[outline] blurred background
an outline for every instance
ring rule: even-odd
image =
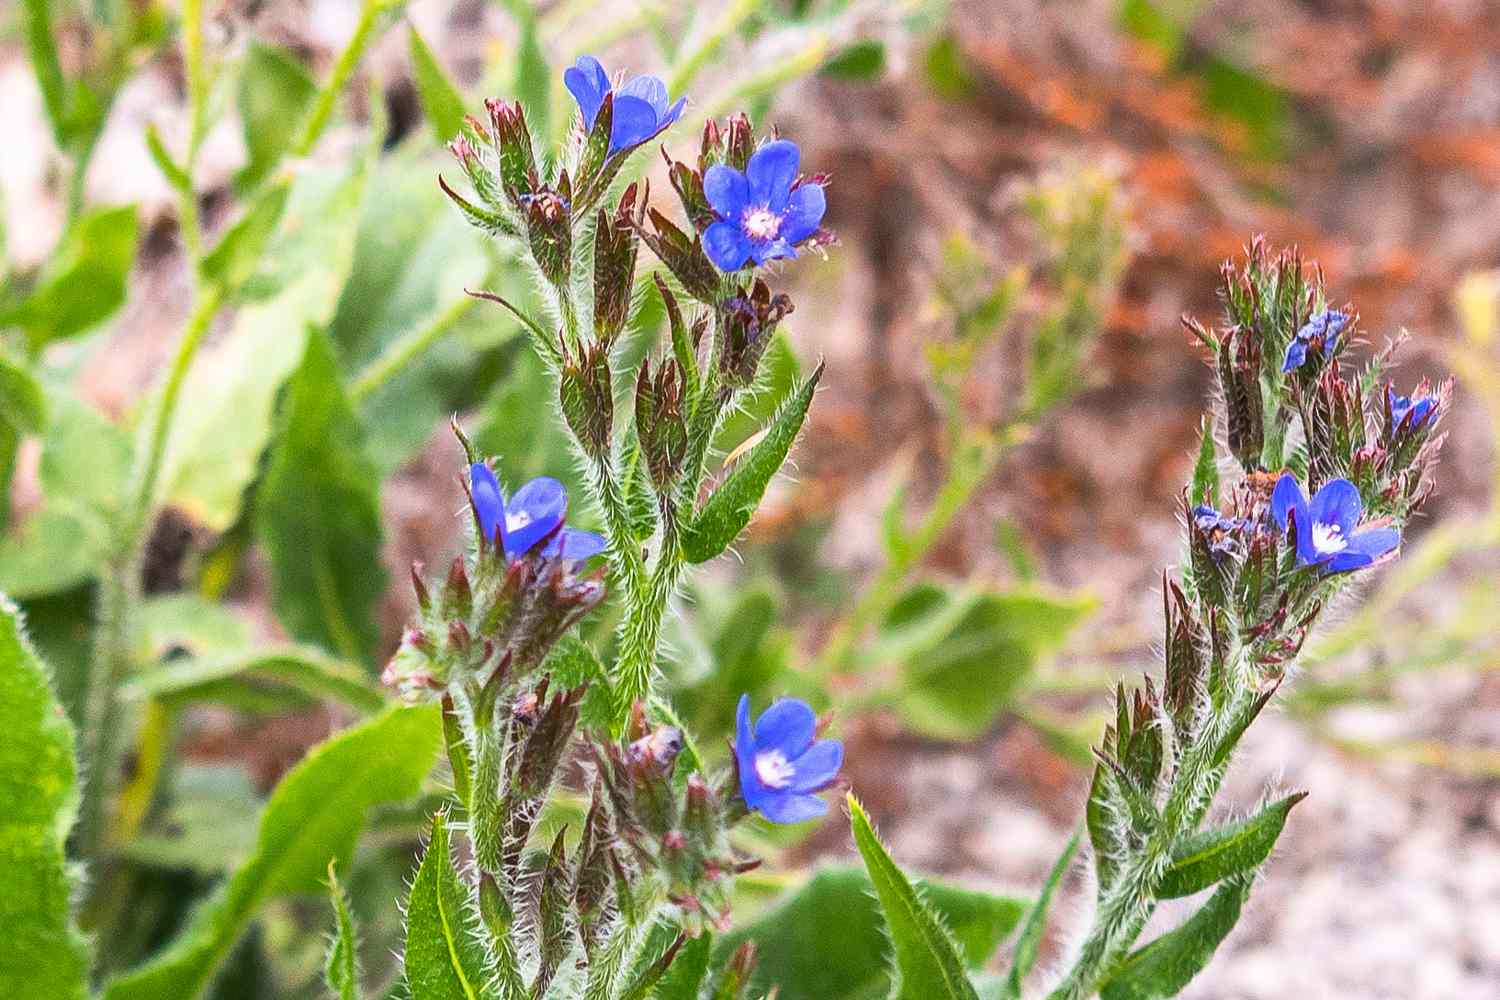
[[[1159,668],[1161,570],[1178,560],[1180,495],[1197,451],[1210,371],[1178,318],[1218,322],[1218,267],[1260,232],[1322,266],[1331,303],[1353,302],[1372,350],[1409,330],[1398,385],[1454,370],[1460,379],[1436,494],[1404,550],[1311,644],[1281,712],[1251,730],[1226,798],[1248,811],[1266,790],[1308,789],[1249,913],[1187,997],[1486,998],[1500,993],[1500,470],[1500,7],[1483,3],[1082,0],[1072,3],[770,0],[702,4],[411,2],[386,12],[322,142],[280,170],[310,176],[368,158],[368,192],[351,207],[331,188],[294,203],[322,241],[270,266],[328,274],[300,315],[226,310],[190,378],[147,568],[153,650],[206,649],[281,635],[252,512],[278,391],[302,349],[279,350],[274,322],[318,322],[331,331],[381,477],[382,561],[392,584],[371,613],[369,641],[331,650],[378,673],[413,605],[404,578],[412,559],[440,566],[461,544],[453,411],[514,484],[536,474],[572,475],[538,366],[508,318],[464,300],[465,285],[524,290],[524,278],[484,246],[440,195],[445,77],[477,113],[481,96],[523,92],[539,132],[562,136],[574,111],[559,74],[580,53],[687,85],[690,122],[740,108],[802,145],[804,168],[832,174],[827,222],[842,240],[827,256],[787,264],[781,280],[796,300],[755,411],[724,431],[724,452],[744,442],[798,372],[829,364],[807,431],[743,541],[691,580],[671,634],[673,695],[705,743],[719,743],[739,691],[804,694],[836,713],[850,780],[905,867],[1004,890],[1034,892],[1078,816],[1114,682]],[[17,424],[0,589],[19,598],[75,712],[86,651],[97,509],[118,501],[119,448],[188,318],[192,289],[177,226],[181,202],[146,141],[181,149],[190,123],[174,9],[140,0],[50,6],[57,62],[83,125],[62,129],[28,56],[29,3],[0,6],[0,165],[5,247],[0,323],[30,341],[52,414],[40,436]],[[173,713],[174,766],[153,791],[130,851],[145,901],[118,936],[120,965],[170,936],[186,905],[248,849],[257,799],[348,711],[255,684]],[[205,43],[220,66],[192,198],[210,235],[236,220],[238,199],[287,148],[287,128],[361,22],[356,0],[207,0]],[[239,950],[218,996],[315,996],[321,909],[283,900]],[[368,964],[380,970],[416,822],[393,811],[366,847],[351,890],[366,915]],[[756,847],[774,862],[743,891],[747,918],[801,869],[853,852],[843,817]],[[1062,924],[1083,924],[1090,896],[1081,869],[1066,884]],[[681,159],[697,152],[691,125],[665,137]],[[655,154],[642,159],[666,192]]]

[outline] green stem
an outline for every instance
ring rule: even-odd
[[[221,294],[215,285],[203,293],[189,320],[158,399],[148,415],[142,450],[137,453],[132,472],[130,494],[114,552],[101,582],[93,656],[86,694],[81,756],[85,778],[79,814],[79,846],[83,858],[98,859],[109,843],[108,826],[120,736],[119,687],[128,669],[131,650],[131,617],[139,599],[140,569],[173,414],[187,371],[221,302]]]
[[[661,622],[677,584],[683,564],[675,508],[664,501],[661,518],[663,527],[659,552],[647,586],[635,593],[627,608],[623,629],[618,667],[617,719],[624,721],[632,704],[650,692],[659,649]]]
[[[351,402],[358,404],[372,394],[385,386],[415,358],[426,351],[460,322],[474,305],[476,299],[466,294],[452,303],[425,326],[411,331],[399,339],[361,372],[350,385],[349,392]],[[492,278],[488,275],[483,283],[488,284]]]
[[[361,9],[361,14],[353,35],[338,59],[329,79],[319,94],[313,109],[293,149],[295,156],[306,156],[320,138],[330,119],[335,103],[354,72],[365,51],[374,39],[380,19],[392,5],[391,0],[366,0]]]

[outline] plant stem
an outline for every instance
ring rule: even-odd
[[[460,322],[474,305],[476,299],[466,294],[453,302],[425,326],[411,331],[394,343],[356,377],[349,387],[349,396],[352,403],[357,404],[389,383],[413,359],[427,350]],[[492,279],[493,272],[483,280],[487,285]]]
[[[329,79],[321,91],[299,138],[292,148],[296,156],[306,156],[321,136],[331,116],[335,104],[362,57],[365,50],[374,39],[379,20],[392,5],[391,0],[366,0],[361,9],[361,14],[353,35],[336,62]]]

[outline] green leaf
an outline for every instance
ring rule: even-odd
[[[0,598],[0,730],[6,735],[0,742],[0,873],[0,927],[4,927],[5,945],[0,951],[0,996],[77,1000],[88,997],[87,980],[90,962],[85,941],[71,922],[70,900],[76,888],[63,846],[76,814],[74,729],[50,691],[47,670],[26,639],[19,612],[8,599]]]
[[[890,943],[868,873],[859,867],[820,868],[807,882],[753,922],[739,927],[715,940],[713,967],[721,967],[742,943],[753,940],[758,952],[751,996],[761,996],[778,986],[780,1000],[875,1000],[888,994]],[[1028,909],[1025,901],[929,880],[917,880],[918,891],[952,933],[969,968],[983,967]]]
[[[182,166],[178,164],[166,146],[154,123],[148,123],[145,132],[145,138],[149,155],[171,187],[181,193],[190,192],[192,185],[192,180]]]
[[[242,767],[222,764],[210,765],[179,762],[164,775],[163,805],[138,834],[118,848],[124,857],[138,864],[166,870],[197,873],[212,879],[246,862],[254,853],[258,836],[256,817],[248,806],[261,798],[250,776]]]
[[[1051,869],[1040,895],[1029,911],[1015,945],[1012,962],[1001,997],[1005,1000],[1019,1000],[1022,994],[1022,985],[1035,963],[1053,896],[1075,855],[1080,843],[1081,831],[1075,831]]]
[[[22,0],[20,7],[21,26],[34,76],[42,95],[44,108],[58,146],[65,149],[70,145],[72,127],[66,81],[59,59],[59,49],[52,30],[51,17],[52,0]]]
[[[360,427],[344,392],[343,382],[326,335],[315,329],[309,333],[304,361],[289,386],[282,432],[270,455],[269,467],[256,500],[256,532],[270,559],[274,607],[279,621],[296,639],[317,643],[353,662],[369,662],[378,634],[372,612],[386,585],[380,560],[381,528],[377,474],[365,454]]]
[[[649,995],[654,1000],[699,1000],[701,987],[707,978],[714,940],[712,935],[705,932],[687,941],[681,948],[664,976]]]
[[[200,272],[205,281],[217,284],[230,296],[255,274],[267,245],[285,208],[290,187],[286,182],[269,186],[258,195],[241,218],[227,231],[214,248],[200,263]]]
[[[828,59],[819,71],[823,76],[841,80],[866,81],[878,78],[884,70],[886,63],[885,44],[879,40],[870,39],[857,42],[845,48]]]
[[[186,653],[197,656],[241,650],[250,645],[251,635],[247,622],[223,605],[192,591],[182,591],[174,593],[154,595],[145,599],[137,610],[136,623],[139,632],[140,662],[147,663],[158,661],[172,654]]]
[[[250,190],[264,178],[291,146],[299,123],[311,105],[318,89],[316,83],[303,65],[281,49],[252,40],[245,56],[239,80],[238,101],[248,162],[234,177],[235,186],[242,191]]]
[[[294,181],[279,233],[266,255],[283,277],[279,290],[273,296],[238,309],[232,330],[212,351],[201,352],[183,387],[162,474],[166,499],[211,531],[224,532],[238,519],[244,492],[258,472],[262,453],[270,439],[272,407],[284,382],[305,356],[308,325],[326,326],[352,265],[356,226],[363,205],[367,167],[362,159],[352,171],[308,169]]]
[[[22,327],[33,352],[53,340],[66,338],[88,330],[112,315],[126,299],[126,278],[135,260],[137,221],[135,206],[94,210],[82,216],[55,255],[42,280],[22,302],[0,313],[0,324]]]
[[[46,418],[46,400],[41,386],[27,364],[6,351],[0,350],[0,421],[21,434],[35,434],[42,431]]]
[[[360,1000],[356,931],[345,894],[338,881],[335,867],[331,862],[328,869],[329,894],[335,917],[335,927],[326,958],[324,970],[326,986],[340,1000]]]
[[[486,955],[473,918],[478,909],[453,864],[445,812],[438,812],[433,819],[432,834],[408,898],[406,912],[405,978],[413,1000],[479,1000],[487,996]]]
[[[377,712],[387,704],[382,694],[370,685],[359,665],[336,660],[312,646],[274,646],[243,650],[227,650],[195,658],[173,660],[166,665],[131,679],[122,689],[122,696],[133,699],[155,699],[173,707],[212,701],[254,706],[260,702],[304,704],[310,699],[332,699],[366,713]],[[287,692],[279,698],[273,693],[280,690]]]
[[[1254,880],[1249,874],[1235,875],[1220,886],[1203,906],[1182,925],[1134,952],[1113,969],[1100,988],[1100,1000],[1159,1000],[1177,995],[1209,962],[1218,946],[1237,922]]]
[[[434,131],[438,144],[446,143],[460,134],[465,116],[465,104],[463,98],[413,24],[409,30],[409,52],[417,91],[425,114]]]
[[[901,692],[896,706],[909,725],[926,735],[947,739],[969,739],[984,733],[1015,697],[1042,657],[1059,648],[1079,622],[1093,609],[1092,598],[1052,595],[1025,587],[1011,591],[980,591],[952,601],[888,640],[889,655],[902,664]]]
[[[191,1000],[201,993],[263,902],[281,895],[320,892],[330,857],[346,864],[370,808],[377,803],[404,800],[416,794],[433,763],[441,742],[441,727],[435,705],[418,709],[394,708],[321,744],[283,778],[262,812],[255,854],[196,912],[186,930],[167,949],[143,965],[109,980],[102,994],[103,1000]]]
[[[1213,424],[1211,419],[1205,419],[1202,426],[1200,447],[1193,470],[1191,490],[1189,500],[1192,505],[1207,504],[1216,508],[1218,504],[1218,491],[1219,485],[1216,454],[1213,436]]]
[[[851,793],[847,798],[854,838],[871,878],[891,938],[897,982],[892,991],[892,1000],[978,1000],[952,936],[884,849],[858,800]]]
[[[701,563],[720,555],[749,522],[771,479],[780,469],[802,426],[823,370],[821,363],[798,390],[784,401],[762,439],[738,462],[725,480],[719,484],[697,515],[684,531],[683,546],[684,557],[691,563]]]
[[[1230,876],[1252,872],[1266,860],[1283,830],[1289,811],[1307,796],[1306,792],[1291,795],[1266,806],[1253,816],[1241,821],[1202,831],[1179,842],[1173,852],[1171,865],[1157,894],[1158,898],[1179,898],[1194,894]]]

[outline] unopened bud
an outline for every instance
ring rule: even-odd
[[[778,324],[794,308],[791,299],[784,293],[772,295],[766,283],[757,279],[748,293],[742,288],[738,295],[725,300],[721,305],[725,335],[723,350],[720,359],[720,370],[727,384],[743,387],[754,383],[763,355]]]
[[[559,379],[559,393],[562,412],[570,428],[588,453],[596,457],[606,454],[610,446],[614,405],[608,347],[601,342],[583,345],[576,360],[565,351]]]
[[[636,431],[648,471],[657,489],[664,492],[672,487],[686,457],[688,438],[684,410],[686,387],[684,373],[674,358],[663,361],[653,377],[649,358],[642,363],[637,382],[635,404]]]
[[[535,173],[536,167],[529,127],[525,120],[524,109],[519,102],[491,99],[486,100],[485,105],[490,115],[493,131],[493,140],[499,162],[499,171],[502,184],[507,191],[519,192],[528,189],[528,178]]]
[[[571,221],[571,207],[566,191],[544,187],[522,197],[525,213],[529,243],[532,255],[546,279],[555,286],[561,287],[567,282],[571,269],[572,258]],[[564,173],[563,186],[568,181]]]

